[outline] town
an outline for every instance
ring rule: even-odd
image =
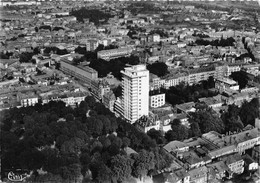
[[[257,1],[173,1],[87,1],[81,0],[67,1],[1,0],[0,5],[0,21],[1,25],[0,38],[0,125],[1,131],[0,182],[23,181],[41,183],[121,182],[132,183],[183,183],[260,182],[259,164],[260,158],[260,6]]]

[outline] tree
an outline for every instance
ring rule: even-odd
[[[147,69],[152,73],[158,76],[159,77],[165,76],[168,72],[168,67],[165,63],[161,62],[156,62],[152,64],[147,66]]]
[[[76,135],[75,133],[75,137],[79,138],[80,139],[85,143],[89,141],[89,138],[87,134],[82,130],[77,130]]]
[[[81,173],[81,168],[79,164],[71,164],[68,166],[64,166],[60,168],[60,173],[61,175],[64,179],[69,181],[70,182],[81,182],[83,179],[83,177]]]
[[[95,136],[100,136],[102,134],[103,130],[103,124],[101,120],[94,117],[90,117],[86,119],[86,123],[89,133]]]
[[[156,140],[157,144],[164,144],[166,140],[165,139],[163,136],[162,132],[158,130],[152,129],[148,131],[147,134],[149,136],[153,139]]]
[[[123,147],[127,147],[130,146],[131,142],[131,140],[129,138],[125,137],[123,137],[122,141],[123,145],[122,143]]]
[[[228,106],[228,111],[224,113],[223,113],[221,117],[225,125],[225,130],[226,132],[230,131],[234,131],[241,130],[245,127],[244,126],[239,116],[240,109],[239,108],[239,107],[233,104]]]
[[[102,143],[99,141],[94,141],[90,148],[90,152],[94,154],[96,152],[101,152],[103,147]]]
[[[157,147],[153,149],[153,152],[155,156],[154,158],[155,162],[155,166],[156,170],[161,170],[165,168],[169,168],[173,162],[174,158],[173,159],[173,155],[172,155],[161,148]]]
[[[28,52],[25,52],[21,53],[19,57],[19,61],[22,63],[27,63],[31,61],[33,54],[33,53]]]
[[[122,87],[123,86],[119,85],[118,86],[112,89],[112,90],[114,93],[116,97],[118,97],[122,96]]]
[[[105,139],[101,142],[104,148],[108,148],[112,143],[111,143],[110,139],[105,137]]]
[[[249,79],[246,73],[242,71],[238,71],[236,72],[232,72],[230,76],[233,80],[237,81],[240,89],[241,89],[245,88],[247,84]]]
[[[59,150],[56,148],[51,148],[50,147],[43,149],[42,152],[45,158],[45,163],[44,161],[43,170],[44,170],[51,173],[57,173],[57,169],[58,169],[61,163],[61,158],[59,156]]]
[[[146,176],[149,170],[154,169],[155,167],[155,163],[154,156],[153,152],[147,152],[146,150],[142,150],[139,154],[132,154],[131,158],[134,160],[133,167],[133,171],[132,173],[134,177],[142,179],[142,177]]]
[[[214,88],[215,86],[215,81],[213,76],[210,76],[207,81],[208,85],[208,88]]]
[[[188,128],[181,124],[180,124],[179,120],[176,120],[177,123],[173,123],[173,121],[171,127],[172,129],[166,132],[165,137],[166,138],[168,142],[175,140],[178,140],[183,141],[183,140],[188,138],[189,132],[188,133]]]
[[[99,25],[100,23],[100,21],[107,22],[108,19],[112,17],[109,13],[106,13],[97,9],[86,9],[84,6],[83,8],[75,10],[72,10],[70,13],[70,15],[75,16],[77,19],[77,21],[84,22],[84,19],[88,18],[89,20],[90,21],[94,23],[95,25]]]
[[[256,82],[260,84],[260,75],[259,75],[254,78],[254,82]]]
[[[117,155],[113,157],[112,157],[111,161],[111,165],[112,175],[118,181],[122,182],[124,181],[131,176],[132,171],[131,167],[132,167],[133,162],[129,157],[122,155]]]
[[[190,131],[190,137],[197,137],[201,136],[201,131],[198,123],[193,121],[192,123],[191,121],[191,127],[189,133]]]
[[[110,168],[104,164],[102,164],[98,173],[98,177],[97,178],[98,182],[103,183],[110,183],[112,178],[112,172]]]
[[[189,119],[191,123],[198,123],[199,126],[202,133],[206,133],[210,131],[215,131],[221,133],[224,131],[224,124],[221,118],[217,115],[215,111],[214,111],[210,108],[207,107],[206,109],[195,109],[197,110],[193,113],[190,113],[190,115]]]
[[[74,119],[74,118],[73,114],[69,113],[65,116],[66,121],[73,121]]]
[[[84,144],[84,141],[79,138],[75,137],[73,138],[68,141],[66,141],[62,144],[61,149],[61,153],[66,154],[71,154],[69,153],[75,154],[79,154],[81,148]]]
[[[244,126],[239,116],[235,117],[233,117],[226,119],[225,123],[227,124],[225,125],[226,127],[225,131],[229,131],[233,132],[234,131],[241,130],[245,127]]]
[[[39,151],[35,149],[30,148],[26,148],[28,149],[24,149],[21,153],[20,151],[19,159],[18,157],[21,167],[21,168],[31,170],[35,170],[39,169],[43,166],[44,160],[44,155]]]
[[[87,96],[85,99],[86,104],[92,109],[94,108],[96,102],[95,98],[91,96]]]
[[[88,167],[91,161],[91,158],[89,153],[84,153],[80,155],[80,161],[82,165],[87,165]]]
[[[32,175],[29,179],[25,179],[29,182],[48,182],[52,181],[56,183],[60,183],[64,182],[64,181],[60,175],[58,174],[48,173],[46,174],[38,175],[36,176]]]
[[[259,99],[257,98],[252,99],[250,102],[245,101],[242,105],[241,108],[239,115],[244,125],[245,126],[249,124],[252,125],[254,125],[255,119],[259,117],[259,111],[260,113],[259,109],[260,105],[259,107]]]

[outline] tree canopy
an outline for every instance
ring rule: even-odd
[[[76,17],[78,21],[83,22],[84,22],[84,19],[89,19],[89,21],[94,23],[95,25],[99,25],[100,23],[101,22],[106,23],[108,19],[112,17],[113,16],[108,13],[104,13],[106,12],[96,9],[87,9],[84,7],[78,10],[72,10],[70,13],[70,15],[72,15]]]
[[[58,182],[73,182],[76,180],[82,180],[85,175],[90,171],[93,179],[100,182],[119,181],[123,181],[131,177],[139,178],[146,175],[151,170],[159,170],[167,167],[171,164],[171,159],[168,155],[161,151],[154,140],[146,134],[137,130],[134,126],[119,118],[117,118],[106,108],[89,95],[84,101],[74,108],[67,106],[61,101],[57,102],[53,101],[43,105],[38,103],[34,106],[16,108],[12,108],[0,112],[1,136],[0,140],[1,144],[2,176],[6,170],[15,169],[26,169],[35,173],[30,177],[31,181],[55,179]],[[125,147],[133,148],[138,153],[138,157],[127,156],[124,150]],[[47,171],[47,175],[39,175],[35,172],[40,169]],[[155,160],[154,156],[158,157]]]
[[[165,63],[161,62],[156,62],[152,64],[147,66],[147,68],[150,72],[151,73],[152,73],[158,76],[159,77],[165,76],[168,72],[168,67]]]
[[[209,77],[208,80],[200,82],[200,83],[192,85],[189,85],[185,83],[180,83],[179,85],[170,87],[171,88],[167,89],[162,88],[161,91],[166,93],[166,101],[171,104],[174,105],[193,101],[197,102],[199,98],[206,97],[210,97],[214,96],[218,94],[217,92],[212,92],[207,89],[214,88],[215,84],[213,77]]]
[[[198,39],[194,42],[198,45],[202,45],[207,46],[207,45],[216,46],[223,46],[221,47],[229,46],[233,46],[234,42],[235,42],[234,38],[230,37],[226,39],[222,38],[219,41],[219,39],[211,41],[206,40],[202,39]]]
[[[223,133],[225,128],[224,124],[222,120],[214,110],[208,107],[207,107],[200,109],[196,109],[196,112],[192,113],[190,113],[190,121],[192,125],[193,123],[193,128],[198,127],[199,127],[199,130],[195,130],[197,131],[202,133],[206,133],[211,131],[215,131],[221,133]]]
[[[99,59],[91,61],[89,66],[98,71],[99,78],[100,77],[104,77],[111,72],[115,78],[121,79],[121,72],[119,71],[124,70],[124,68],[128,65],[126,64],[132,65],[136,65],[140,63],[139,58],[140,57],[135,56],[131,56],[129,57],[125,57],[113,59],[109,61],[103,60],[104,59]]]
[[[246,87],[249,79],[246,73],[242,71],[238,71],[236,72],[232,72],[230,76],[233,80],[237,81],[240,89],[242,89]]]

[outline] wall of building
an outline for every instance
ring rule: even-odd
[[[77,78],[85,82],[90,85],[92,80],[96,80],[98,78],[98,74],[97,71],[96,71],[91,68],[87,67],[85,68],[87,69],[83,69],[79,67],[75,66],[63,61],[61,61],[60,64],[61,64],[60,69],[67,74],[68,74]],[[87,71],[88,68],[89,68],[90,71]]]

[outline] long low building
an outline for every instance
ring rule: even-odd
[[[68,92],[70,93],[58,94],[54,94],[41,96],[42,102],[42,104],[45,104],[51,101],[63,101],[68,106],[72,106],[81,104],[79,103],[83,101],[84,101],[85,97],[89,95],[88,93],[84,92],[74,92],[76,93]]]
[[[133,48],[127,47],[128,48],[123,48],[113,49],[98,51],[97,53],[97,57],[101,59],[103,59],[109,61],[111,59],[123,57],[130,56],[133,50]]]
[[[72,64],[72,62],[66,59],[62,59],[61,61],[60,59],[60,69],[65,73],[75,77],[80,80],[84,82],[85,82],[90,85],[91,83],[91,81],[99,79],[98,78],[98,72],[95,70],[87,66],[75,65]]]
[[[174,69],[170,71],[170,73],[165,76],[161,78],[154,78],[151,83],[151,89],[157,89],[161,87],[167,88],[178,85],[182,82],[192,85],[198,83],[203,80],[207,80],[211,76],[217,79],[225,77],[228,77],[232,72],[236,72],[240,70],[241,66],[239,65],[223,65],[219,66],[210,66],[202,68],[188,69]]]

